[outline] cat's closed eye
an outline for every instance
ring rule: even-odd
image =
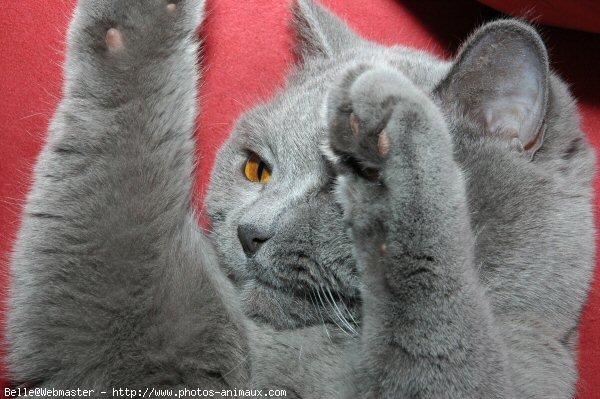
[[[251,152],[245,164],[244,173],[247,179],[252,182],[257,183],[266,184],[270,180],[271,174],[271,169],[266,162],[261,159],[258,155]]]

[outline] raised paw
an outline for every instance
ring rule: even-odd
[[[468,224],[464,183],[460,170],[454,159],[450,135],[442,112],[431,98],[400,72],[387,67],[358,66],[348,71],[331,91],[327,104],[328,132],[328,154],[337,171],[336,198],[343,209],[344,221],[353,242],[358,268],[371,290],[399,295],[405,292],[404,281],[415,276],[426,279],[433,274],[420,272],[437,267],[441,254],[435,249],[442,245],[451,247],[451,242],[466,231]]]
[[[177,47],[178,42],[188,39],[193,36],[203,17],[204,5],[204,0],[81,0],[77,9],[76,16],[71,27],[70,36],[77,49],[84,50],[89,48],[107,52],[112,55],[122,55],[129,54],[139,57],[141,53],[160,53]]]
[[[375,256],[383,256],[389,250],[385,245],[388,232],[397,231],[418,214],[435,214],[437,210],[422,211],[421,207],[436,206],[449,196],[453,196],[461,182],[460,172],[454,160],[450,136],[442,113],[433,100],[400,72],[387,67],[359,66],[348,71],[331,91],[327,102],[328,134],[327,153],[334,164],[338,174],[336,197],[344,210],[344,220],[351,229],[352,234],[361,247],[375,249]]]
[[[348,71],[337,86],[331,91],[328,102],[329,146],[334,158],[342,173],[351,173],[371,181],[381,182],[384,167],[390,163],[394,169],[413,157],[409,152],[422,150],[416,147],[422,145],[427,148],[441,140],[441,146],[449,146],[448,138],[440,137],[446,131],[441,115],[431,100],[410,81],[399,72],[386,67],[359,66]]]

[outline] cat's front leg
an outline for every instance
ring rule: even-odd
[[[7,332],[9,373],[14,382],[61,389],[82,388],[110,391],[111,387],[143,389],[154,387],[216,388],[242,385],[247,377],[244,331],[238,311],[229,299],[231,288],[220,272],[211,245],[197,228],[191,203],[195,148],[193,138],[197,105],[197,50],[196,29],[203,16],[203,0],[80,0],[69,32],[64,95],[50,128],[48,142],[40,157],[11,264],[12,280]]]
[[[503,398],[512,396],[502,344],[496,332],[489,306],[478,282],[473,263],[473,236],[470,230],[463,177],[453,158],[451,141],[442,114],[429,98],[398,71],[379,66],[357,66],[348,72],[330,95],[328,104],[329,141],[330,155],[338,170],[337,196],[344,209],[346,222],[354,242],[355,255],[364,281],[362,343],[354,380],[356,384],[349,397]]]

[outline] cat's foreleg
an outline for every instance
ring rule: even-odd
[[[230,288],[219,272],[210,245],[197,228],[190,205],[195,151],[193,137],[196,114],[197,52],[195,33],[203,15],[203,0],[80,0],[69,32],[64,97],[51,124],[49,137],[35,171],[35,181],[25,209],[22,227],[12,259],[12,280],[7,336],[9,369],[14,382],[64,388],[143,388],[151,386],[217,387],[238,384],[245,378],[243,329],[239,324],[238,311],[227,303]]]
[[[353,390],[348,397],[503,398],[512,396],[502,344],[497,334],[489,307],[478,281],[473,263],[473,236],[470,229],[463,177],[453,158],[451,141],[443,117],[433,102],[403,75],[385,67],[358,66],[348,72],[331,93],[328,104],[329,142],[330,154],[339,171],[337,192],[355,247],[355,255],[364,280],[362,341]]]

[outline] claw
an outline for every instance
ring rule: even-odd
[[[350,116],[350,123],[352,131],[356,139],[359,135],[359,121],[355,114],[353,112]]]
[[[120,50],[124,48],[124,45],[122,35],[120,31],[115,28],[112,28],[107,31],[106,38],[106,42],[110,50],[115,51]]]
[[[390,147],[390,141],[389,136],[385,130],[382,130],[382,131],[379,136],[378,141],[378,149],[379,153],[381,156],[385,156],[389,153]]]
[[[385,243],[383,243],[382,245],[381,243],[380,250],[380,254],[382,257],[386,255],[387,253],[387,247]]]

